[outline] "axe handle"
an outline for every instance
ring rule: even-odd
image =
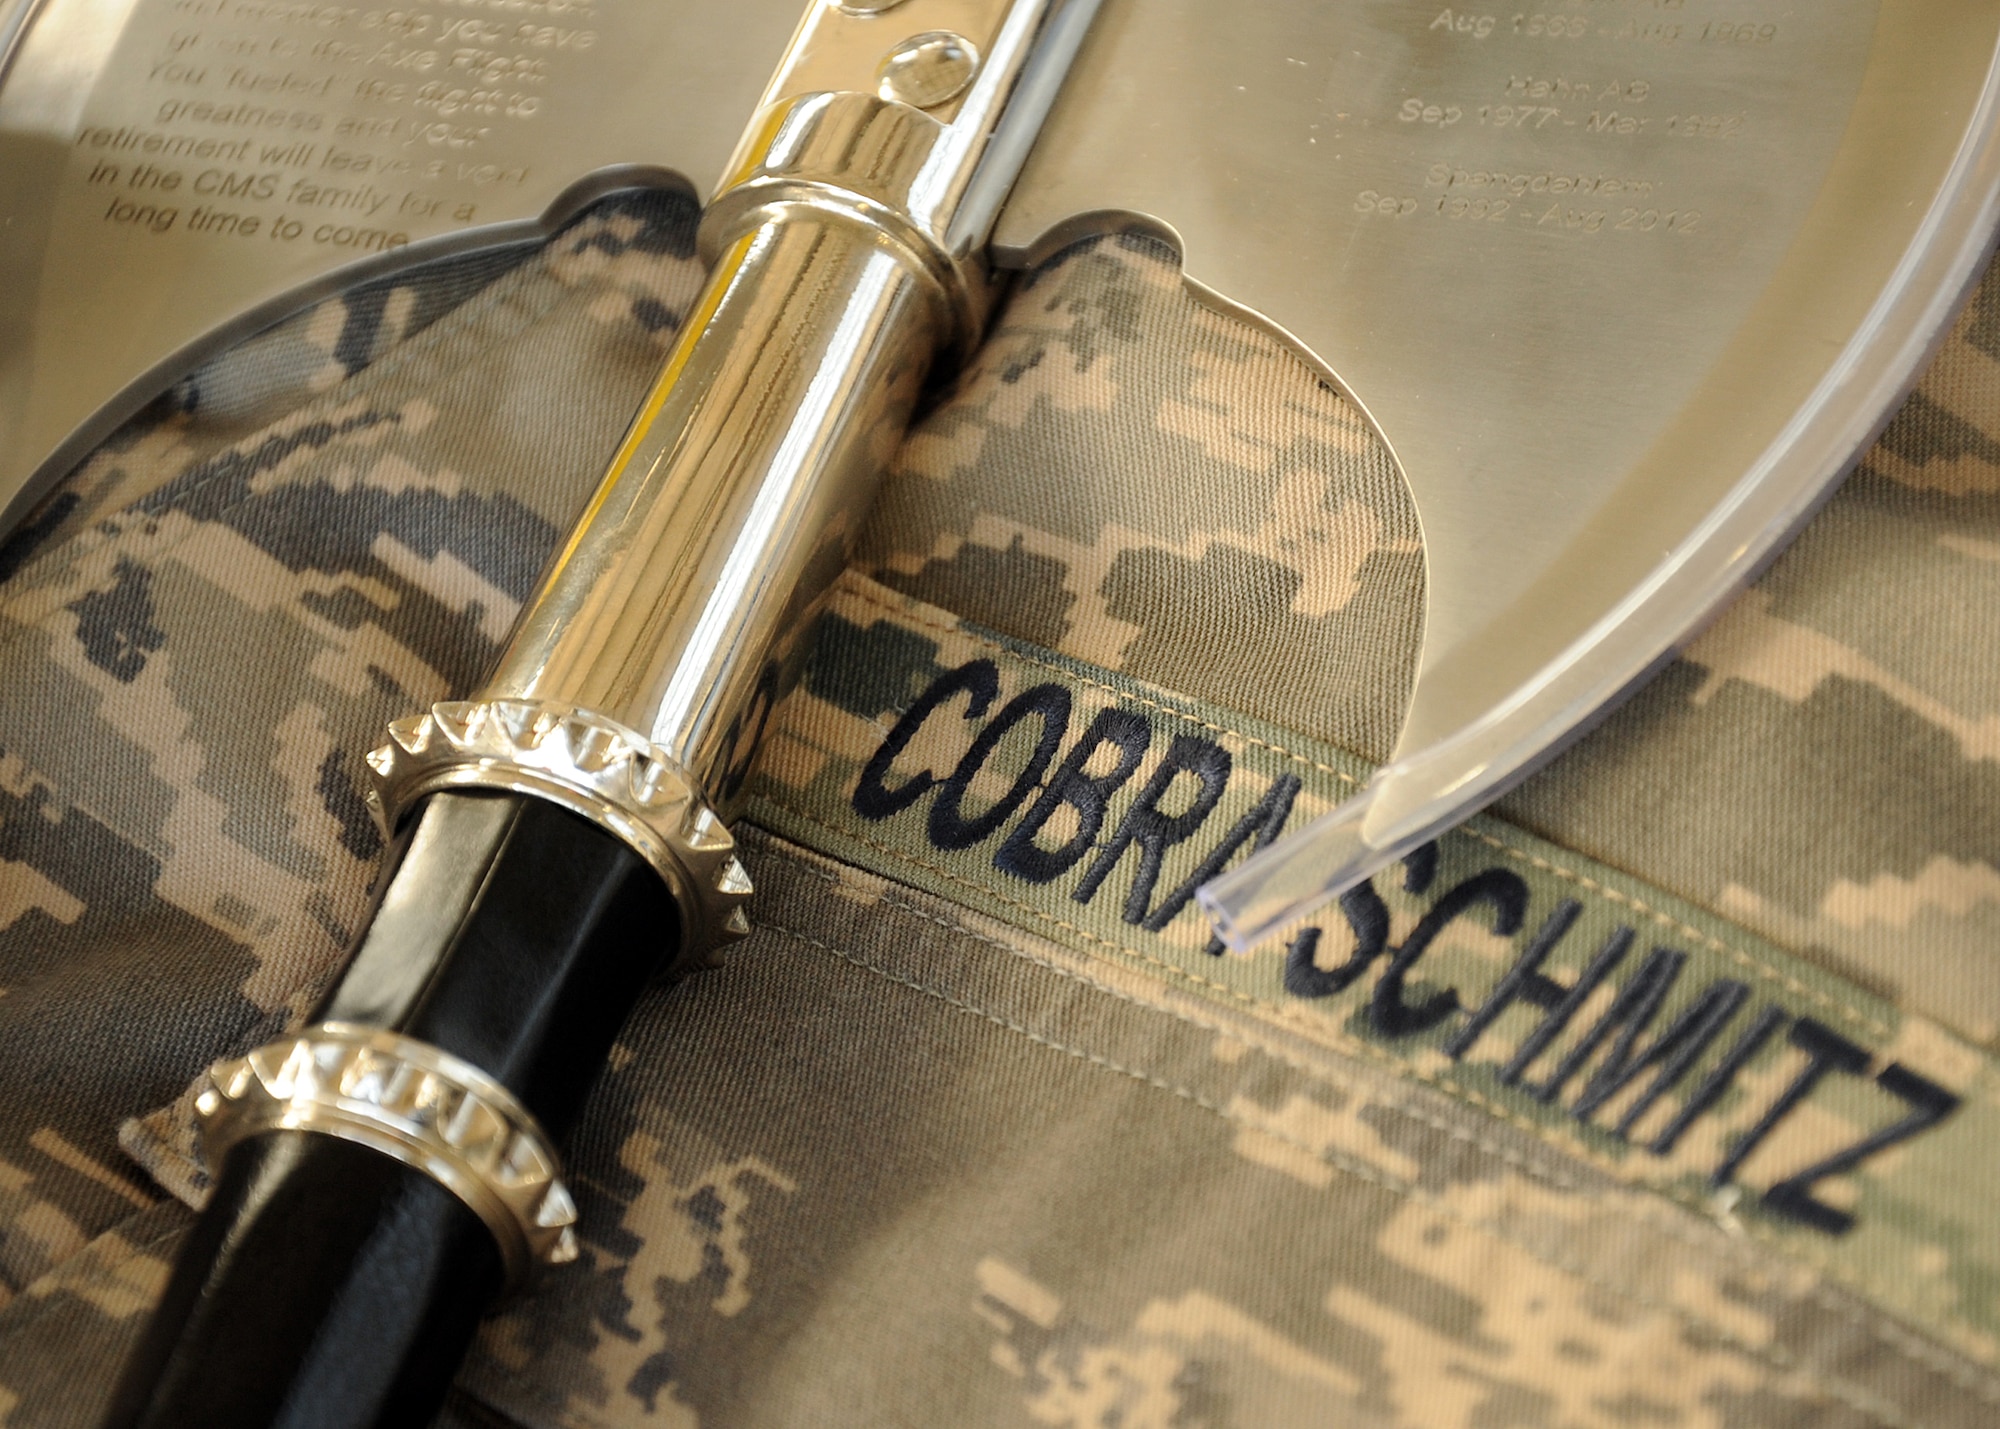
[[[743,934],[748,880],[727,833],[763,723],[798,671],[813,609],[837,573],[939,352],[975,342],[994,294],[984,259],[987,233],[1091,20],[1097,0],[987,0],[982,31],[968,38],[909,33],[895,8],[814,4],[703,221],[700,240],[713,271],[654,387],[480,692],[391,726],[391,742],[371,755],[384,822],[415,831],[354,961],[319,1010],[319,1025],[215,1068],[197,1103],[220,1182],[125,1379],[107,1429],[420,1426],[434,1413],[494,1281],[581,1254],[555,1148],[647,976],[702,967],[716,941]]]
[[[430,1423],[504,1271],[498,1242],[477,1213],[432,1176],[372,1147],[313,1130],[277,1129],[243,1139],[227,1151],[208,1204],[179,1253],[166,1290],[125,1369],[107,1425],[122,1429],[345,1429]],[[318,1008],[315,1021],[368,1020],[497,1071],[553,1136],[573,1122],[629,1007],[656,969],[678,923],[666,887],[625,845],[547,801],[501,794],[452,794],[426,802],[352,966]]]
[[[708,770],[725,787],[739,781],[746,712],[773,693],[775,663],[811,607],[811,576],[835,574],[943,329],[922,277],[895,243],[840,215],[780,206],[730,244],[647,406],[525,615],[487,695],[569,712],[550,725],[479,725],[518,757],[496,757],[460,723],[438,728],[404,822],[409,845],[351,965],[315,1014],[314,1023],[367,1026],[469,1064],[511,1093],[551,1158],[647,979],[693,965],[716,930],[717,885],[742,876],[696,775],[638,732],[664,726],[631,703],[672,687],[676,673],[705,672],[696,694],[733,688],[731,700],[694,699],[678,752],[719,749]],[[283,1045],[215,1083],[266,1107],[257,1131],[229,1148],[216,1187],[122,1382],[107,1429],[250,1429],[275,1424],[337,1429],[428,1423],[501,1275],[500,1239],[464,1194],[436,1183],[405,1146],[340,1120],[339,1086],[371,1075],[360,1061],[330,1070],[285,1062]],[[670,795],[647,804],[631,781],[643,765]],[[506,683],[525,668],[544,678],[526,690]]]

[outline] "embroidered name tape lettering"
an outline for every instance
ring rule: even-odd
[[[1937,1125],[1959,1105],[1959,1098],[1916,1070],[1890,1061],[1778,998],[1756,1003],[1740,978],[1685,979],[1689,953],[1663,943],[1634,958],[1638,929],[1618,924],[1564,983],[1555,973],[1584,905],[1564,898],[1527,937],[1518,959],[1485,986],[1433,985],[1419,977],[1426,952],[1460,920],[1470,920],[1507,939],[1523,932],[1533,895],[1523,876],[1496,862],[1436,890],[1437,848],[1432,844],[1406,860],[1402,891],[1430,899],[1405,937],[1392,942],[1392,912],[1371,882],[1351,891],[1338,904],[1346,926],[1337,941],[1323,924],[1303,928],[1286,948],[1279,986],[1288,997],[1325,1000],[1367,983],[1357,1002],[1365,1028],[1387,1042],[1438,1032],[1451,1059],[1485,1069],[1494,1081],[1629,1143],[1643,1124],[1652,1130],[1635,1143],[1654,1156],[1667,1156],[1702,1117],[1726,1127],[1720,1156],[1706,1173],[1711,1185],[1728,1185],[1755,1151],[1776,1139],[1829,1078],[1870,1079],[1881,1094],[1882,1116],[1829,1155],[1792,1158],[1761,1194],[1766,1211],[1831,1235],[1852,1229],[1854,1214],[1813,1196],[1819,1184]],[[1130,863],[1119,910],[1123,922],[1158,932],[1175,918],[1198,919],[1192,891],[1247,847],[1271,842],[1292,818],[1300,781],[1280,778],[1223,830],[1208,831],[1230,788],[1234,761],[1222,744],[1194,734],[1161,732],[1146,714],[1114,706],[1100,710],[1076,733],[1070,692],[1046,681],[1014,693],[991,719],[982,718],[1002,693],[1002,674],[991,659],[975,659],[937,676],[893,725],[852,786],[852,809],[869,821],[917,815],[934,850],[955,851],[991,844],[991,867],[1004,878],[1041,886],[1068,877],[1067,897],[1087,906],[1104,893],[1120,863]],[[1763,1096],[1737,1093],[1739,1074],[1782,1030],[1804,1063]],[[958,728],[962,750],[949,769],[913,766],[911,746],[934,725]],[[1154,896],[1168,852],[1185,843],[1203,850],[1192,872],[1156,903]],[[1138,792],[1112,820],[1113,803],[1158,743],[1164,746]],[[1540,1014],[1524,1034],[1510,1041],[1494,1030],[1514,1010]],[[1323,966],[1323,950],[1335,940],[1348,950],[1338,966]],[[978,786],[1005,789],[975,812],[970,801]]]
[[[2000,1176],[2000,1070],[1991,1054],[1712,913],[1490,818],[1478,818],[1353,891],[1282,944],[1227,956],[1191,901],[1201,882],[1339,803],[1369,772],[1361,760],[1293,734],[970,628],[850,574],[835,590],[795,688],[778,704],[750,786],[752,817],[780,835],[967,907],[1211,1004],[1252,1039],[1258,1023],[1402,1073],[1648,1190],[1790,1251],[1968,1344],[2000,1344],[2000,1219],[1991,1214],[1990,1187]]]

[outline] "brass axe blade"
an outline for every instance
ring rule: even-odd
[[[1251,942],[1488,801],[1544,761],[1659,665],[1782,544],[1875,432],[1935,344],[1986,252],[2000,192],[1999,11],[1987,0],[1563,0],[1520,13],[1427,0],[1268,0],[1253,7],[1171,0],[1107,0],[1000,220],[994,256],[1019,266],[1085,235],[1139,224],[1172,238],[1198,295],[1271,328],[1345,391],[1376,425],[1411,485],[1423,530],[1428,586],[1420,668],[1396,758],[1355,802],[1228,876],[1203,896],[1233,942]],[[0,212],[0,530],[11,528],[89,447],[202,357],[329,290],[455,248],[539,236],[596,194],[644,182],[710,190],[798,14],[796,0],[671,5],[562,0],[391,10],[291,0],[18,0],[0,19]],[[916,29],[946,29],[969,0],[869,3],[885,47]]]

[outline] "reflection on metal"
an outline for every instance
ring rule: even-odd
[[[0,93],[0,529],[17,523],[62,468],[195,358],[332,285],[444,247],[536,233],[606,187],[669,179],[721,194],[703,233],[720,275],[697,327],[797,326],[795,350],[751,343],[726,363],[687,357],[680,396],[656,394],[623,459],[653,463],[672,424],[824,471],[840,499],[677,469],[633,474],[780,541],[799,572],[834,559],[862,468],[877,460],[929,347],[977,331],[989,227],[1000,264],[1027,264],[1073,238],[1138,224],[1174,239],[1196,292],[1279,333],[1356,400],[1394,451],[1419,508],[1429,577],[1425,636],[1407,724],[1391,767],[1306,843],[1286,840],[1203,895],[1234,941],[1248,941],[1492,798],[1551,754],[1670,654],[1788,536],[1879,424],[1942,331],[1992,232],[2000,171],[1993,72],[2000,8],[1987,0],[1563,0],[1516,14],[1401,0],[1110,0],[1084,43],[1094,5],[915,0],[789,0],[599,5],[573,24],[488,8],[396,11],[218,1],[196,17],[170,0],[44,0]],[[790,616],[738,621],[663,577],[611,574],[639,557],[592,535],[564,559],[657,604],[645,639],[709,635],[760,654],[613,676],[604,598],[574,599],[597,655],[531,622],[493,695],[548,694],[558,665],[610,702],[593,706],[725,786],[751,732],[713,712],[775,678],[763,652]],[[771,574],[717,540],[687,568],[748,593]],[[767,221],[794,212],[811,222],[786,236]]]
[[[0,91],[0,532],[17,524],[49,485],[113,427],[205,355],[344,283],[441,252],[542,234],[589,199],[612,188],[675,182],[704,194],[714,186],[799,13],[798,0],[578,5],[540,19],[509,7],[393,8],[157,0],[43,0]]]
[[[40,0],[0,0],[0,80],[4,78],[18,43]]]
[[[430,794],[451,790],[486,789],[528,794],[555,802],[616,833],[673,888],[685,925],[679,944],[684,965],[668,970],[676,975],[711,964],[713,948],[750,932],[743,906],[753,889],[727,826],[701,798],[687,772],[636,732],[587,711],[528,701],[442,701],[425,714],[392,722],[389,741],[366,757],[374,783],[365,798],[386,836]]]
[[[229,1147],[259,1133],[283,1129],[313,1131],[365,1145],[430,1175],[480,1216],[499,1242],[509,1281],[519,1285],[539,1266],[568,1263],[578,1257],[575,1202],[562,1181],[559,1155],[535,1119],[506,1087],[462,1060],[400,1033],[329,1022],[213,1065],[195,1103],[202,1154],[211,1177],[217,1177]]]
[[[965,194],[1012,181],[991,166],[1016,162],[1019,152],[993,143],[1022,78],[1076,33],[1047,20],[1067,8],[1051,0],[988,0],[955,7],[983,61],[948,113],[928,112],[872,94],[882,46],[877,25],[824,4],[808,17],[750,125],[699,233],[713,269],[668,361],[586,510],[529,602],[474,707],[490,713],[484,728],[563,717],[608,732],[619,749],[641,749],[646,771],[667,771],[687,807],[732,813],[765,721],[791,684],[809,614],[846,560],[850,538],[901,435],[934,356],[975,342],[990,302],[984,236],[957,229]],[[655,820],[636,804],[547,765],[536,742],[508,737],[496,743],[426,739],[425,768],[405,797],[462,783],[496,785],[553,796],[631,843],[675,885],[697,938],[740,925],[741,868],[693,868],[684,848],[655,848]],[[390,770],[414,759],[401,736],[383,752]]]
[[[1417,502],[1427,560],[1427,625],[1408,717],[1392,766],[1310,840],[1287,840],[1215,885],[1204,900],[1238,944],[1255,940],[1511,786],[1655,667],[1793,530],[1872,434],[1943,331],[1990,238],[2000,173],[1993,73],[2000,11],[1990,0],[1749,0],[1557,5],[1518,15],[1390,0],[1272,0],[1254,7],[1153,0],[1106,11],[1001,222],[995,245],[1020,262],[1125,212],[1174,237],[1196,290],[1285,334],[1368,413],[1394,452]]]
[[[978,63],[976,51],[959,35],[935,31],[917,35],[899,44],[882,60],[877,70],[877,92],[883,99],[899,101],[923,109],[933,109],[957,97],[970,82]]]

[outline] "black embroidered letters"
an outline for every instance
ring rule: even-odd
[[[1653,925],[1605,916],[1612,903],[1562,897],[1533,919],[1531,883],[1506,862],[1467,866],[1462,843],[1449,879],[1436,843],[1405,856],[1396,913],[1373,881],[1353,887],[1337,902],[1338,923],[1307,926],[1261,964],[1287,996],[1322,1004],[1349,1034],[1447,1059],[1453,1077],[1484,1098],[1660,1159],[1683,1154],[1689,1130],[1704,1119],[1719,1156],[1706,1176],[1721,1188],[1746,1167],[1768,1186],[1753,1203],[1787,1222],[1837,1236],[1852,1228],[1856,1214],[1827,1191],[1829,1181],[1944,1121],[1960,1103],[1954,1094],[1899,1062],[1878,1068],[1869,1048],[1689,949],[1693,944],[1641,941]],[[982,657],[936,677],[892,726],[861,772],[850,799],[866,820],[910,819],[939,855],[975,855],[1022,891],[1073,881],[1039,896],[1089,906],[1124,877],[1117,918],[1154,935],[1189,917],[1195,890],[1245,853],[1271,844],[1292,820],[1303,785],[1298,774],[1246,771],[1224,742],[1123,702],[1097,708],[1083,724],[1071,686],[1046,680],[1006,696],[999,665]],[[1841,1150],[1816,1143],[1808,1165],[1785,1129],[1821,1087],[1844,1078],[1849,1117],[1860,1078],[1883,1110]],[[1342,925],[1344,953],[1322,965],[1327,927]],[[1490,939],[1520,940],[1519,951],[1495,967]],[[1775,1092],[1769,1069],[1788,1067]],[[1357,989],[1343,1011],[1329,1001]]]

